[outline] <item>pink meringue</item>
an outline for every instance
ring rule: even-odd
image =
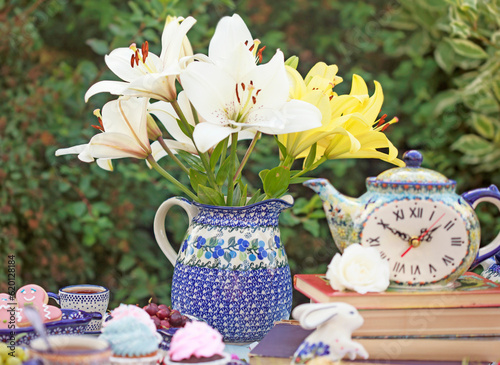
[[[222,335],[216,330],[209,326],[206,322],[194,321],[186,323],[185,327],[177,330],[172,339],[169,352],[170,359],[174,361],[180,361],[186,359],[188,359],[193,356],[197,358],[209,358],[216,355],[224,356],[223,350],[225,346],[222,339]]]
[[[115,320],[126,317],[134,317],[139,321],[147,325],[151,330],[151,331],[156,332],[156,327],[150,316],[146,311],[139,307],[134,305],[120,304],[120,306],[115,309],[111,313],[112,319]],[[103,327],[110,323],[106,321],[103,323]]]

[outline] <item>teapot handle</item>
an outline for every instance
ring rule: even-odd
[[[174,250],[167,237],[165,227],[165,222],[166,216],[171,207],[177,205],[184,209],[188,216],[189,223],[196,214],[198,209],[185,199],[174,197],[168,199],[162,203],[155,214],[154,223],[154,232],[157,243],[167,258],[174,267],[177,259],[177,252]]]
[[[472,190],[463,194],[462,193],[462,197],[475,209],[479,203],[484,202],[488,202],[494,204],[500,211],[500,190],[494,185],[492,185],[488,188],[483,188]],[[493,241],[481,248],[480,248],[477,256],[471,266],[473,268],[480,264],[483,261],[491,257],[500,251],[500,232]]]

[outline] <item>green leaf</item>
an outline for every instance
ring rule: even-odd
[[[317,150],[317,143],[314,143],[311,147],[308,155],[304,163],[304,168],[307,169],[315,162]]]
[[[228,204],[230,204],[233,206],[238,206],[239,202],[240,202],[242,193],[241,191],[240,184],[237,184],[235,189],[234,190],[233,194],[233,198],[232,202],[228,202]]]
[[[313,219],[309,219],[303,222],[304,228],[305,229],[309,232],[315,237],[319,237],[320,231],[320,225],[318,221]]]
[[[477,0],[461,0],[461,6],[460,4],[461,10],[466,11],[470,9],[477,11]]]
[[[246,205],[250,205],[263,200],[265,198],[265,194],[261,194],[261,190],[259,188],[255,193],[248,201]]]
[[[219,206],[224,206],[225,204],[224,198],[222,194],[216,190],[212,188],[201,185],[199,185],[198,197],[199,197],[202,203],[207,204]]]
[[[300,176],[302,177],[291,178],[290,180],[290,184],[301,184],[307,181],[312,179],[312,177]]]
[[[214,169],[222,153],[224,147],[227,146],[224,140],[223,142],[218,143],[216,147],[214,149],[210,157],[210,165],[212,170]]]
[[[131,254],[127,255],[124,255],[121,259],[118,265],[118,269],[121,271],[127,271],[133,267],[135,266],[136,262],[133,255]]]
[[[454,55],[453,48],[449,42],[440,41],[437,46],[434,52],[434,57],[439,67],[444,70],[447,74],[451,74],[454,69]]]
[[[87,210],[87,206],[84,202],[80,201],[81,202],[76,202],[72,204],[72,209],[76,217],[81,217],[86,214]]]
[[[279,141],[277,136],[274,136],[276,142],[279,148],[279,150],[281,154],[281,159],[285,159],[286,158],[288,154],[287,151],[286,146],[285,146]]]
[[[201,172],[205,173],[205,169],[201,160],[198,156],[195,156],[188,152],[181,150],[177,150],[179,157],[183,160],[191,167]]]
[[[86,40],[86,43],[93,51],[99,55],[106,55],[109,51],[108,43],[106,41],[93,38]]]
[[[474,59],[483,59],[488,58],[488,54],[478,45],[469,40],[463,39],[452,39],[448,38],[447,40],[450,44],[455,52],[460,55],[466,57]]]
[[[483,114],[473,113],[472,115],[471,122],[474,129],[483,137],[489,139],[493,139],[495,135],[496,129],[496,125],[498,128],[498,123],[491,118]]]
[[[294,213],[294,214],[298,215],[303,214],[308,214],[313,211],[322,206],[322,203],[320,197],[316,193],[311,199],[301,198],[297,199],[293,208],[292,209]]]
[[[229,252],[225,252],[223,256],[226,261],[229,262],[231,261],[231,256]]]
[[[229,176],[229,174],[231,166],[231,160],[232,159],[228,158],[222,163],[222,165],[217,173],[216,178],[216,183],[221,186],[225,183]]]
[[[449,90],[442,92],[435,98],[434,102],[435,108],[434,106],[433,114],[435,117],[439,116],[448,108],[457,104],[461,99],[461,95],[455,90]]]
[[[263,182],[263,187],[267,197],[272,198],[278,198],[287,191],[289,185],[290,179],[290,170],[283,167],[278,166],[270,170],[266,175]]]
[[[271,170],[267,169],[264,169],[259,172],[259,176],[262,182],[263,184],[265,179],[265,178],[268,173]]]
[[[288,226],[294,226],[300,223],[300,219],[294,215],[292,213],[290,210],[284,210],[280,215],[280,224],[282,224]]]
[[[201,249],[200,248],[197,252],[196,256],[198,257],[196,258],[201,258],[203,255],[203,250]]]
[[[190,170],[189,168],[189,175],[190,183],[193,189],[197,194],[198,192],[198,186],[201,185],[206,185],[208,181],[207,175],[203,173],[191,168]]]
[[[191,125],[186,126],[185,124],[180,121],[180,119],[176,119],[177,121],[177,123],[182,132],[187,136],[192,136],[192,133],[194,129]],[[190,129],[187,129],[188,128]]]
[[[241,192],[241,196],[239,204],[239,206],[245,206],[247,201],[247,195],[248,185],[244,184],[246,185],[242,185],[243,187],[242,191]]]
[[[474,156],[478,156],[486,154],[490,152],[495,149],[494,145],[486,140],[476,135],[470,134],[466,134],[468,135],[461,136],[456,142],[452,144],[452,148],[460,151],[466,154]]]

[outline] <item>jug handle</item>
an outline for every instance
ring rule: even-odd
[[[494,204],[500,211],[500,194],[499,189],[494,185],[492,185],[488,188],[483,188],[472,190],[461,195],[467,202],[471,205],[474,210],[480,202],[488,202]],[[478,254],[471,266],[471,269],[475,267],[485,260],[491,257],[500,251],[500,232],[490,243],[483,247],[479,249]]]
[[[177,205],[184,209],[187,214],[189,223],[196,214],[197,210],[190,202],[184,199],[174,197],[168,199],[162,203],[155,214],[154,223],[154,232],[157,243],[167,258],[174,267],[175,265],[177,257],[177,253],[170,243],[167,237],[165,227],[165,222],[166,216],[171,207]]]

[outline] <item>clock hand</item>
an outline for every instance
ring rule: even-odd
[[[434,228],[426,233],[426,230],[425,232],[423,228],[422,231],[424,231],[424,235],[421,240],[421,241],[425,241],[428,242],[432,240],[432,235],[435,231],[441,227],[440,225],[435,227]]]
[[[384,223],[382,220],[379,223],[378,221],[378,225],[381,225],[383,228],[388,230],[395,235],[401,238],[402,240],[407,241],[409,240],[411,236],[403,232],[401,232],[396,229],[392,227],[390,227],[388,223]]]
[[[443,213],[427,230],[418,237],[414,238],[411,238],[409,244],[410,242],[410,247],[400,256],[403,257],[412,249],[412,248],[420,245],[422,239],[426,234],[430,232],[433,227],[438,223],[438,221],[444,217],[446,213]]]
[[[431,231],[431,230],[438,222],[438,221],[444,217],[446,213],[443,213],[427,230],[418,237],[419,242],[427,233]]]

